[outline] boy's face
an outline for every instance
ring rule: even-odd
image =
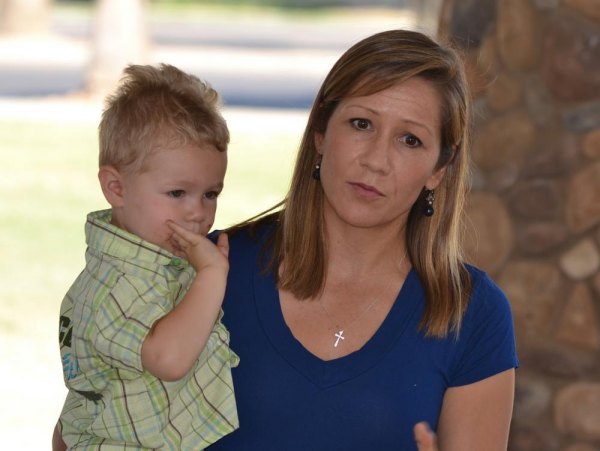
[[[172,232],[166,221],[171,220],[192,232],[204,235],[208,233],[214,222],[218,196],[222,190],[227,163],[226,153],[218,151],[212,147],[199,148],[196,146],[191,145],[177,149],[161,149],[155,152],[144,161],[144,171],[122,174],[122,191],[121,204],[113,208],[113,223],[123,229],[130,232],[179,256],[184,255],[172,239]]]

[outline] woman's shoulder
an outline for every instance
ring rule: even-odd
[[[271,216],[268,216],[254,221],[250,221],[239,224],[226,229],[213,231],[209,234],[208,238],[215,242],[219,234],[224,233],[228,233],[230,252],[229,254],[230,260],[235,259],[252,254],[253,255],[262,250],[263,251],[270,249],[276,227],[276,219]]]
[[[484,314],[488,314],[495,310],[497,314],[511,314],[510,309],[510,303],[506,295],[502,289],[492,278],[487,272],[473,265],[465,265],[471,277],[471,285],[472,289],[469,304],[468,310],[473,313]]]
[[[510,303],[502,290],[486,272],[474,266],[466,266],[471,276],[472,288],[469,304],[462,321],[459,340],[456,346],[457,358],[451,372],[450,381],[450,386],[462,386],[476,382],[510,368],[518,367],[519,363],[516,353],[514,327]]]
[[[276,228],[277,221],[275,217],[270,215],[254,221],[242,223],[229,228],[223,231],[228,233],[230,240],[237,243],[251,245],[262,244],[273,236]]]

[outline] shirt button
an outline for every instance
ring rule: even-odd
[[[183,265],[183,260],[179,258],[173,258],[171,261],[171,265],[174,266],[178,267]]]

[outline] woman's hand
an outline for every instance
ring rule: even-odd
[[[414,429],[414,433],[416,444],[417,442],[418,451],[438,451],[436,436],[434,432],[430,429],[429,425],[425,422],[420,422],[415,425]]]

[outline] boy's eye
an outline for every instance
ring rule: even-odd
[[[406,134],[402,139],[405,144],[410,147],[418,147],[422,144],[419,138],[411,134]]]
[[[204,194],[204,196],[205,198],[210,200],[218,198],[219,192],[215,191],[210,191]]]
[[[351,123],[353,127],[359,130],[366,130],[370,129],[371,125],[370,121],[366,119],[360,118],[355,118],[350,120]]]
[[[185,195],[185,191],[183,190],[172,190],[167,193],[169,197],[176,198],[180,198],[184,196]]]

